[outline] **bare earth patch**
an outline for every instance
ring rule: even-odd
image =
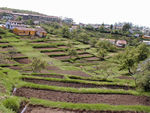
[[[115,94],[82,94],[72,93],[56,91],[46,90],[37,89],[27,88],[21,88],[17,89],[15,96],[20,96],[28,98],[34,97],[37,98],[44,99],[52,101],[68,102],[75,103],[101,103],[113,105],[143,105],[150,106],[150,97],[142,96],[127,95]]]
[[[101,88],[116,89],[124,89],[125,90],[134,89],[136,88],[126,86],[112,85],[98,85],[92,84],[78,83],[73,83],[65,82],[51,81],[37,79],[23,78],[23,80],[27,82],[31,82],[37,84],[48,85],[53,86],[66,87],[81,88]]]
[[[21,64],[27,64],[32,63],[30,62],[32,61],[27,58],[15,58],[14,60],[20,63]]]

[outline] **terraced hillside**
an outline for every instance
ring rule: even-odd
[[[125,75],[127,71],[119,71],[116,64],[112,61],[112,58],[115,53],[110,53],[105,61],[100,61],[94,52],[94,48],[76,41],[63,38],[58,38],[57,36],[49,39],[28,39],[24,37],[14,38],[13,39],[9,38],[1,39],[0,42],[0,52],[3,56],[2,58],[7,60],[0,64],[0,101],[2,101],[2,104],[0,104],[0,111],[13,113],[14,112],[21,112],[22,110],[26,113],[146,113],[150,112],[150,96],[149,92],[140,92],[136,90],[135,83],[132,77]],[[39,71],[35,71],[31,68],[35,57],[47,63],[46,67]],[[105,74],[100,73],[101,69],[105,69],[109,67],[115,72],[107,78]],[[74,50],[75,49],[78,54],[72,56],[68,53],[68,49],[70,49],[70,43]],[[16,104],[11,105],[13,102]]]

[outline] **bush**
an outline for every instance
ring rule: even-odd
[[[5,107],[14,111],[17,112],[19,111],[20,104],[20,100],[16,97],[13,97],[5,99],[2,103]]]

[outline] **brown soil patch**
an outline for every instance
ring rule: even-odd
[[[92,55],[88,53],[84,53],[84,54],[77,55],[81,57],[88,56],[92,56]]]
[[[36,105],[30,105],[30,107],[29,105],[24,113],[146,113],[144,112],[129,111],[93,111],[89,110],[91,111],[81,110],[71,110],[67,109],[53,108],[44,107],[39,105],[40,106]]]
[[[119,76],[121,77],[117,77],[115,78],[124,79],[133,80],[133,78],[129,76]]]
[[[91,77],[91,76],[81,71],[77,71],[69,70],[57,70],[59,71],[54,71],[55,73],[62,74],[74,75],[86,77]]]
[[[61,51],[57,52],[44,52],[44,54],[49,55],[61,54],[65,54],[65,52],[59,52]]]
[[[93,60],[99,60],[99,58],[95,57],[91,57],[89,58],[83,58],[86,60],[90,60],[88,61]]]
[[[31,42],[33,43],[29,43],[32,44],[49,44],[45,42]]]
[[[60,60],[65,60],[70,59],[70,56],[56,56],[52,58],[54,58]]]
[[[1,48],[0,51],[9,51],[7,50],[12,49],[16,50],[12,47],[4,47],[6,48]]]
[[[8,45],[9,43],[4,42],[0,42],[0,45]]]
[[[135,89],[132,87],[123,86],[113,85],[98,85],[92,84],[78,83],[73,83],[65,82],[51,81],[37,79],[23,78],[23,80],[27,82],[31,82],[37,84],[47,85],[54,86],[66,87],[81,88],[101,88],[116,89],[125,89],[123,90]]]
[[[101,103],[115,105],[143,105],[150,106],[150,97],[142,96],[127,95],[115,94],[82,94],[72,93],[56,91],[46,90],[37,89],[27,88],[18,88],[16,92],[16,96],[20,96],[28,98],[32,97],[37,98],[49,100],[54,101],[66,102],[77,103]]]
[[[51,70],[56,71],[61,69],[55,66],[47,66],[47,70]]]
[[[14,60],[20,63],[21,64],[27,64],[32,63],[30,62],[32,61],[27,58],[15,58]]]
[[[38,74],[36,75],[28,75],[31,76],[35,76],[42,77],[55,78],[64,78],[64,76],[59,75],[61,76],[58,75],[46,74],[41,75],[43,74]]]
[[[20,57],[24,57],[26,56],[20,53],[18,53],[13,56],[15,58]]]
[[[44,47],[42,48],[37,48],[35,49],[42,50],[55,50],[59,48],[51,47]]]
[[[21,70],[22,68],[18,66],[11,66],[8,68],[16,70]]]
[[[60,48],[69,48],[66,46],[57,46]]]

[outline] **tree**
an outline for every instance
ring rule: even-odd
[[[90,42],[91,47],[95,47],[95,46],[97,42],[98,41],[94,38],[92,38],[91,37]]]
[[[106,40],[100,40],[96,43],[95,47],[96,45],[97,51],[102,48],[110,52],[112,52],[116,51],[116,47],[108,41]]]
[[[74,56],[78,57],[78,53],[77,53],[76,49],[72,48],[69,48],[67,52],[70,57],[71,60],[73,56]]]
[[[149,91],[150,89],[150,61],[147,61],[143,63],[139,68],[140,68],[136,74],[136,84],[137,88],[138,88],[145,91]]]
[[[44,60],[43,62],[42,60],[35,57],[34,57],[31,65],[33,73],[34,72],[41,72],[41,70],[46,68],[47,64]]]
[[[131,24],[129,23],[127,23],[123,25],[122,31],[126,32],[129,31],[130,27],[131,29]]]
[[[110,29],[113,30],[113,25],[111,23]]]
[[[70,38],[70,34],[69,29],[68,27],[63,27],[62,32],[62,36],[65,38]]]
[[[139,62],[144,60],[148,57],[149,53],[149,51],[146,45],[145,44],[141,44],[137,47],[128,47],[126,48],[124,53],[120,56],[120,63],[119,61],[120,65],[120,70],[125,69],[127,69],[130,75],[136,74],[134,73],[137,71],[135,71]]]
[[[19,21],[23,20],[22,19],[21,15],[20,17],[19,15],[16,20]]]
[[[14,58],[17,53],[15,49],[13,48],[9,48],[8,51],[8,55],[11,60]]]
[[[30,19],[26,21],[26,24],[30,25],[34,25],[34,23],[32,19]]]
[[[98,52],[97,51],[97,56],[100,60],[104,60],[106,55],[107,55],[107,50],[103,48],[100,48]]]
[[[89,42],[89,38],[88,34],[83,32],[84,33],[80,33],[78,36],[78,40],[82,42],[87,44]]]

